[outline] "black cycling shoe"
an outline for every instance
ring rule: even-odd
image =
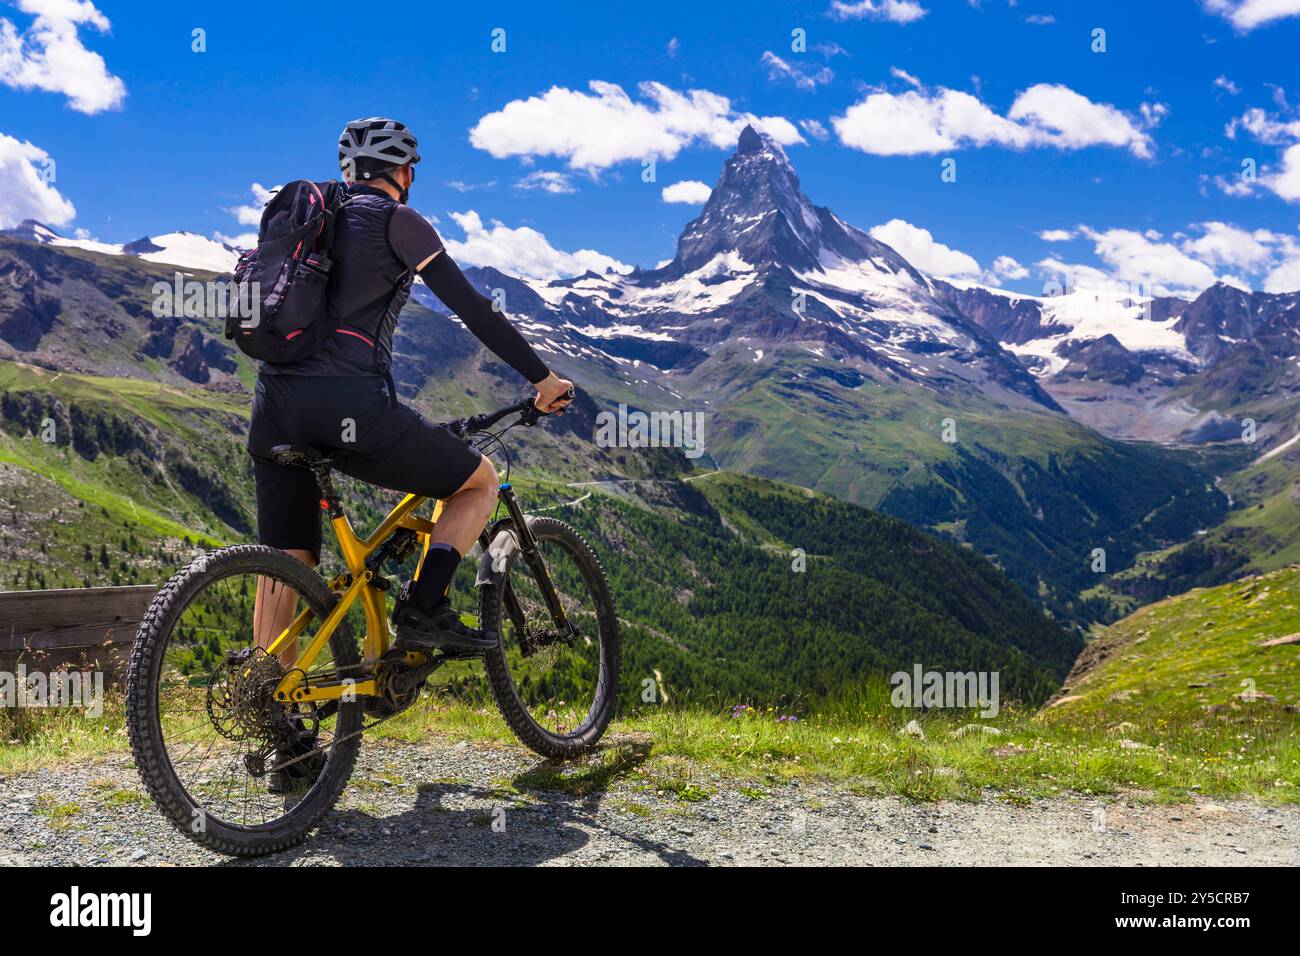
[[[395,648],[427,653],[436,650],[455,656],[476,656],[496,647],[499,641],[495,634],[468,627],[461,621],[459,613],[445,600],[428,612],[409,596],[409,588],[405,588],[395,605],[393,620],[396,630]]]
[[[292,719],[297,728],[292,738],[276,748],[275,764],[268,776],[267,788],[269,793],[282,795],[307,791],[319,777],[326,763],[326,754],[314,752],[317,745],[317,735],[303,728],[299,719]]]

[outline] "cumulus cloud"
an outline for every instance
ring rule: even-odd
[[[1265,277],[1262,287],[1263,291],[1276,293],[1300,290],[1300,243],[1291,237],[1283,237],[1279,259],[1274,263]]]
[[[539,170],[528,174],[516,182],[516,188],[527,191],[540,191],[556,195],[576,193],[577,189],[573,184],[569,176],[561,172]]]
[[[1037,84],[1019,93],[1005,116],[998,114],[974,95],[941,87],[934,90],[914,89],[898,94],[876,89],[831,121],[843,144],[875,155],[911,155],[944,152],[962,147],[997,145],[1015,149],[1046,146],[1069,150],[1093,146],[1123,147],[1139,157],[1150,157],[1152,149],[1151,139],[1141,127],[1114,106],[1094,102],[1063,85]],[[1148,124],[1164,115],[1162,104],[1148,104],[1145,112]]]
[[[282,186],[278,185],[268,188],[259,183],[255,182],[249,187],[253,202],[243,205],[232,207],[227,209],[236,219],[240,225],[256,226],[260,225],[264,207]]]
[[[918,20],[926,15],[928,11],[918,2],[912,0],[838,0],[832,3],[829,13],[833,18],[841,21],[866,19],[904,24]]]
[[[0,83],[21,90],[40,90],[64,95],[73,109],[83,113],[92,114],[120,106],[127,93],[123,81],[109,72],[102,56],[86,48],[79,37],[79,28],[85,26],[104,33],[111,27],[108,19],[88,0],[15,0],[14,5],[23,12],[34,16],[32,23],[24,31],[8,18],[0,18]]]
[[[1215,283],[1219,279],[1212,267],[1188,254],[1173,243],[1164,240],[1156,233],[1117,228],[1099,231],[1082,226],[1080,232],[1094,243],[1094,253],[1109,266],[1115,277],[1126,282],[1137,283],[1150,288],[1158,294],[1175,294],[1201,290]]]
[[[1193,297],[1217,281],[1272,292],[1300,290],[1300,244],[1295,237],[1261,229],[1250,230],[1217,220],[1192,224],[1168,237],[1153,229],[1141,230],[1119,228],[1095,229],[1081,224],[1076,234],[1091,241],[1100,266],[1066,263],[1052,256],[1035,263],[1037,269],[1049,277],[1062,277],[1067,285],[1095,288],[1110,288],[1127,285],[1144,294]]]
[[[775,81],[789,81],[799,89],[810,92],[815,90],[818,85],[824,85],[834,80],[834,73],[827,65],[816,68],[800,63],[792,63],[769,51],[765,51],[761,58],[762,63],[768,67],[768,79]]]
[[[1011,256],[1002,255],[995,259],[991,268],[992,274],[999,279],[1020,280],[1028,277],[1030,273],[1028,269]]]
[[[1274,246],[1279,240],[1278,236],[1266,230],[1256,230],[1252,232],[1218,221],[1208,221],[1196,227],[1203,233],[1198,237],[1185,239],[1181,245],[1183,251],[1212,266],[1225,266],[1253,271],[1271,260]]]
[[[1246,32],[1283,18],[1300,15],[1300,0],[1203,0],[1206,9],[1225,18],[1239,31]]]
[[[73,204],[59,193],[51,181],[50,171],[55,168],[48,154],[37,146],[0,133],[0,228],[9,228],[28,218],[53,226],[65,224],[72,220],[76,214]]]
[[[1039,232],[1039,238],[1047,242],[1061,242],[1071,240],[1074,236],[1073,230],[1059,229],[1047,229]]]
[[[702,204],[707,202],[712,192],[712,187],[702,181],[691,181],[687,180],[675,183],[664,188],[661,193],[663,201],[669,203]]]
[[[685,147],[704,142],[717,148],[733,148],[743,127],[749,122],[783,145],[805,142],[795,126],[783,117],[761,117],[735,111],[727,97],[705,90],[678,91],[656,81],[638,85],[639,99],[633,99],[619,84],[591,80],[588,92],[556,86],[539,95],[513,101],[479,119],[470,132],[470,143],[497,158],[548,156],[563,158],[571,168],[593,172],[628,160],[672,159]]]
[[[1252,108],[1227,124],[1225,134],[1233,140],[1241,130],[1263,144],[1286,147],[1281,154],[1278,165],[1258,176],[1257,182],[1283,199],[1292,202],[1300,201],[1300,119],[1285,119],[1258,108]],[[1233,183],[1220,177],[1216,181],[1222,191],[1230,195],[1248,195],[1252,188],[1248,182]]]
[[[969,255],[936,241],[930,231],[897,218],[868,230],[871,236],[885,243],[893,248],[918,269],[929,274],[941,277],[975,277],[982,271],[977,261]]]
[[[466,235],[462,241],[443,236],[447,250],[459,264],[492,267],[515,276],[546,279],[581,274],[589,270],[602,273],[611,268],[620,273],[630,272],[632,267],[594,250],[585,249],[570,253],[555,249],[542,233],[529,227],[510,228],[496,219],[486,226],[475,210],[452,212],[450,216]]]
[[[1240,91],[1239,87],[1231,80],[1227,77],[1222,75],[1215,79],[1213,86],[1218,89],[1222,89],[1230,95],[1238,95]]]

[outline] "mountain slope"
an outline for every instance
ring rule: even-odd
[[[1300,565],[1213,588],[1193,590],[1142,609],[1109,628],[1086,648],[1053,703],[1043,714],[1048,718],[1116,724],[1126,720],[1149,731],[1184,721],[1201,728],[1261,721],[1295,733],[1300,709]]]

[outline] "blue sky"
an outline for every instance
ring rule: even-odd
[[[1195,290],[1219,278],[1272,289],[1300,287],[1300,0],[1165,0],[1147,3],[932,0],[615,4],[407,4],[367,22],[354,17],[355,3],[257,4],[256,27],[241,4],[64,0],[0,0],[0,227],[32,214],[111,243],[182,229],[233,237],[251,230],[232,210],[256,206],[251,185],[337,176],[333,144],[346,119],[379,113],[401,118],[418,133],[423,155],[411,204],[436,220],[458,258],[547,275],[612,262],[650,266],[673,255],[676,236],[700,206],[665,201],[663,190],[678,182],[714,183],[739,127],[751,113],[784,143],[810,197],[860,228],[874,228],[924,269],[1036,292],[1055,269],[1093,270],[1170,291]],[[642,182],[642,160],[656,157],[656,182]],[[956,182],[941,180],[945,159],[956,159]],[[195,28],[205,30],[206,52],[191,51]],[[492,52],[495,28],[505,30],[505,52]],[[1255,182],[1240,179],[1246,159],[1255,162]],[[804,30],[805,49],[793,49],[793,30]]]

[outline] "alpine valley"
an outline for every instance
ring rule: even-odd
[[[544,504],[566,509],[606,554],[637,646],[630,659],[662,669],[681,685],[740,695],[829,687],[887,668],[997,665],[1022,697],[1043,700],[1070,668],[1086,630],[1167,595],[1300,561],[1300,294],[1265,294],[1217,284],[1191,301],[1075,287],[1038,297],[923,275],[894,249],[808,200],[783,149],[746,127],[700,215],[683,227],[674,259],[654,269],[536,281],[481,267],[466,270],[479,289],[496,296],[543,357],[584,392],[575,412],[519,439],[511,465]],[[0,565],[10,587],[157,579],[191,547],[252,535],[251,476],[241,444],[255,369],[222,339],[218,318],[155,315],[153,287],[181,270],[203,280],[234,265],[234,249],[182,232],[115,246],[66,239],[30,221],[0,236],[0,479],[4,529]],[[405,399],[441,418],[497,406],[519,395],[518,382],[419,285],[397,331],[395,376]],[[601,448],[592,440],[597,412],[618,407],[702,414],[705,456],[688,460],[678,450]],[[375,514],[385,495],[355,488],[360,516]],[[790,574],[791,552],[808,554],[807,573]],[[202,539],[185,541],[185,526],[204,528]]]

